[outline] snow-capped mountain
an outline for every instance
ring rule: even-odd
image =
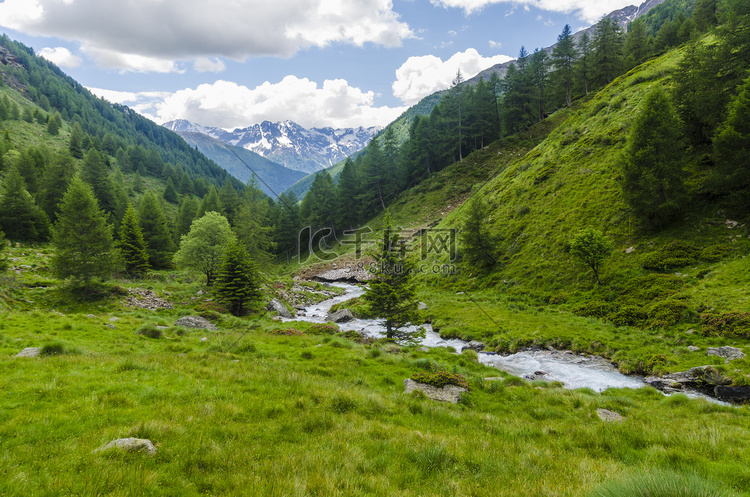
[[[329,127],[307,129],[291,121],[273,123],[268,121],[245,128],[238,128],[231,132],[218,128],[201,126],[185,120],[174,120],[163,125],[174,132],[196,132],[206,134],[223,142],[249,150],[288,168],[309,173],[328,167],[364,148],[380,129],[379,127],[335,129]]]

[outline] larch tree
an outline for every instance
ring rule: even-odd
[[[91,187],[76,176],[72,181],[60,205],[58,219],[53,229],[52,241],[55,251],[52,260],[52,266],[55,276],[62,279],[72,278],[78,284],[88,288],[96,279],[105,281],[110,279],[115,267],[115,260],[113,246],[112,228],[107,222],[107,216],[99,207]]]
[[[0,228],[9,239],[19,241],[45,241],[49,239],[50,227],[48,218],[42,209],[37,206],[33,198],[26,189],[25,181],[16,167],[12,166],[7,172],[2,183],[0,202]]]
[[[120,229],[118,246],[125,268],[127,274],[133,276],[137,276],[146,272],[149,268],[147,246],[141,229],[138,221],[138,217],[135,209],[132,204],[128,204]]]
[[[572,103],[572,90],[573,84],[574,66],[577,56],[575,44],[570,26],[566,24],[557,39],[557,43],[552,52],[551,61],[554,67],[554,77],[563,90],[565,97],[565,103],[567,107],[571,107]]]
[[[492,233],[488,225],[488,208],[486,202],[477,196],[467,203],[467,209],[459,238],[463,261],[473,269],[482,270],[495,264],[498,260],[496,255],[497,247],[497,239]]]

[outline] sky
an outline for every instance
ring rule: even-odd
[[[449,87],[459,68],[466,79],[491,66],[514,58],[523,45],[529,52],[554,44],[566,23],[575,31],[595,23],[601,16],[635,2],[625,0],[67,0],[5,0],[0,3],[0,31],[32,48],[98,96],[129,107],[160,124],[175,119],[232,130],[266,121],[292,120],[305,127],[332,127],[385,126],[425,96]]]

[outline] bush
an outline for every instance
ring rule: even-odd
[[[40,352],[40,356],[53,356],[62,355],[66,353],[65,347],[60,343],[54,343],[50,344],[46,344],[41,347]]]
[[[750,312],[738,312],[734,311],[725,313],[709,313],[701,315],[700,318],[702,325],[702,334],[709,336],[742,337],[750,337]]]
[[[148,323],[137,328],[136,333],[143,336],[154,339],[159,339],[162,335],[162,331],[156,327],[153,323]]]
[[[470,388],[465,377],[459,374],[444,371],[432,372],[422,371],[412,374],[411,379],[417,382],[431,385],[440,388],[444,387],[446,385],[454,385],[465,388],[469,390]]]
[[[337,333],[339,330],[338,326],[325,323],[320,324],[315,324],[309,328],[306,333],[314,335],[331,335]]]
[[[612,311],[613,306],[606,302],[598,300],[591,300],[574,308],[572,312],[578,316],[604,318]]]
[[[647,314],[638,307],[630,305],[621,306],[618,311],[608,316],[610,321],[617,326],[640,326],[647,318]]]
[[[678,323],[689,313],[689,309],[685,302],[675,299],[668,299],[655,302],[646,308],[647,313],[653,326],[660,327],[670,326]]]
[[[302,331],[297,330],[293,328],[274,328],[269,331],[270,334],[275,335],[298,336],[305,335]]]
[[[699,255],[699,259],[708,262],[718,262],[730,253],[731,249],[725,245],[713,245],[705,248],[701,251]]]
[[[683,241],[675,240],[659,250],[650,253],[643,256],[641,260],[641,266],[645,269],[661,271],[665,271],[670,269],[683,267],[695,263],[699,253],[697,248],[693,245]]]

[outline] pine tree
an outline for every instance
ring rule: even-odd
[[[56,277],[63,279],[71,277],[79,284],[88,288],[95,279],[108,280],[111,276],[115,266],[113,248],[112,228],[107,222],[107,215],[99,208],[91,187],[75,176],[61,202],[58,219],[53,229],[53,237],[52,241],[55,251],[52,260],[52,266]]]
[[[206,275],[207,286],[211,286],[221,266],[223,255],[227,246],[235,237],[226,218],[220,214],[212,211],[207,213],[202,217],[193,222],[189,233],[182,237],[179,249],[174,256],[174,263],[181,268],[190,268],[201,272]]]
[[[54,115],[49,118],[47,125],[47,131],[50,135],[55,136],[59,134],[60,129],[62,126],[62,119],[59,113],[57,111]]]
[[[178,245],[181,236],[187,234],[189,231],[193,221],[196,217],[196,214],[199,207],[199,203],[194,197],[185,195],[180,205],[174,231],[175,235],[175,239]]]
[[[718,193],[728,193],[732,191],[747,189],[750,185],[750,77],[740,89],[739,93],[730,104],[728,116],[725,122],[720,126],[714,139],[714,160],[716,167],[710,182],[714,191]],[[745,190],[743,197],[745,202],[750,206],[748,194]]]
[[[216,212],[222,214],[225,212],[220,202],[216,188],[212,185],[211,185],[206,195],[204,195],[199,206],[196,217],[200,218],[208,212]]]
[[[58,206],[69,186],[75,174],[75,165],[72,157],[68,152],[61,150],[54,157],[50,164],[45,170],[41,179],[40,192],[38,196],[38,201],[39,205],[53,222],[57,220],[57,212]]]
[[[671,222],[685,205],[687,198],[683,182],[684,147],[682,141],[680,124],[666,93],[658,87],[646,95],[634,120],[628,137],[622,164],[623,172],[623,196],[637,216],[646,227],[653,228]]]
[[[273,229],[270,225],[270,207],[267,198],[259,188],[254,180],[251,180],[246,187],[244,197],[240,205],[235,224],[238,237],[245,244],[252,260],[262,267],[271,260],[270,253],[274,250],[275,246],[273,239]]]
[[[72,156],[79,159],[82,159],[84,155],[83,144],[82,146],[83,137],[84,133],[79,122],[77,120],[73,125],[70,136],[69,143],[69,150]]]
[[[97,199],[99,207],[106,212],[115,216],[117,211],[117,200],[114,186],[110,179],[110,175],[109,170],[103,156],[94,148],[90,148],[85,156],[81,174],[82,179],[88,183],[92,188]]]
[[[49,221],[44,211],[36,205],[33,198],[26,189],[26,185],[16,166],[11,166],[2,183],[0,202],[0,228],[9,239],[19,241],[45,241],[49,239],[50,231]]]
[[[624,51],[627,55],[627,68],[631,68],[643,62],[649,54],[648,42],[645,22],[643,18],[638,18],[628,25],[628,32],[625,40]]]
[[[141,275],[149,269],[148,256],[146,244],[142,231],[139,225],[136,211],[132,204],[128,204],[120,229],[120,237],[118,245],[127,274],[133,276]]]
[[[623,34],[616,20],[612,18],[604,17],[596,24],[592,46],[593,51],[592,58],[592,63],[593,78],[599,85],[603,86],[610,83],[621,73],[623,61],[622,58]]]
[[[383,236],[376,252],[372,254],[375,261],[372,272],[374,277],[371,281],[363,297],[369,308],[371,313],[383,319],[386,329],[386,338],[402,341],[408,341],[415,340],[420,336],[420,332],[408,332],[401,329],[408,324],[416,322],[417,316],[417,307],[416,294],[413,283],[414,266],[407,258],[405,246],[401,243],[399,233],[393,228],[389,212],[386,210],[383,221]]]
[[[477,196],[468,202],[466,213],[459,238],[464,262],[472,268],[480,270],[487,268],[497,262],[496,251],[497,240],[492,234],[488,225],[488,207],[484,200]]]
[[[575,44],[570,26],[566,24],[557,39],[557,43],[552,52],[551,61],[554,67],[554,77],[562,87],[565,98],[565,105],[569,108],[572,104],[573,70],[577,55]]]
[[[175,248],[166,216],[160,202],[152,190],[150,190],[142,197],[138,207],[138,221],[147,245],[147,251],[151,267],[155,269],[167,269],[171,267],[171,263]]]
[[[354,164],[351,158],[347,158],[339,175],[336,187],[337,219],[337,226],[344,230],[352,230],[357,224],[359,220],[359,211],[354,197],[358,194],[358,179]]]
[[[260,288],[260,276],[256,267],[246,250],[244,245],[236,240],[231,240],[225,250],[222,264],[217,276],[215,287],[219,301],[229,306],[230,312],[236,316],[242,316],[248,305],[258,302],[262,295]]]
[[[298,248],[299,236],[301,227],[298,200],[296,196],[293,192],[283,192],[279,197],[278,201],[275,206],[274,223],[275,227],[274,238],[277,248],[284,252],[288,263],[294,253],[295,254]]]
[[[4,273],[9,267],[9,262],[5,253],[7,246],[7,242],[4,234],[0,229],[0,274]]]
[[[176,205],[179,201],[178,195],[175,188],[171,178],[167,180],[167,182],[163,196],[164,200],[168,202]]]

